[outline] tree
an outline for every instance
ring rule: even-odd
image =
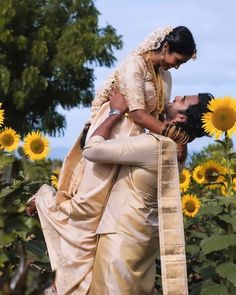
[[[122,45],[121,36],[116,34],[116,30],[110,24],[100,29],[98,22],[99,13],[92,0],[1,0],[0,5],[0,102],[4,102],[2,106],[5,110],[6,123],[23,135],[35,128],[51,135],[62,132],[66,125],[65,118],[56,110],[59,105],[66,110],[80,105],[87,106],[91,103],[94,91],[94,67],[98,65],[110,67],[115,60],[113,49],[120,49]]]

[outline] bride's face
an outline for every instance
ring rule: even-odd
[[[178,69],[180,66],[181,65],[187,62],[191,57],[174,52],[171,52],[171,54],[168,50],[164,55],[162,61],[161,59],[160,66],[165,70],[169,70],[167,69],[173,68]]]
[[[172,52],[170,52],[168,43],[166,42],[163,46],[160,53],[161,56],[160,65],[164,70],[167,70],[173,68],[178,69],[180,66],[181,65],[187,62],[191,57],[191,56],[180,54],[174,51]]]

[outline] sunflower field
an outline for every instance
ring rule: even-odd
[[[201,152],[192,154],[185,168],[180,175],[180,185],[182,196],[182,203],[185,225],[186,246],[189,286],[189,293],[192,295],[219,295],[232,295],[236,294],[236,190],[236,154],[233,149],[232,137],[236,131],[236,100],[232,97],[213,98],[208,106],[209,112],[204,114],[202,120],[205,131],[216,140],[216,143],[205,148]]]
[[[201,151],[190,155],[186,164],[180,175],[180,186],[185,227],[187,261],[189,288],[189,295],[236,295],[236,169],[236,154],[233,150],[232,138],[236,132],[236,99],[229,97],[213,98],[208,106],[209,112],[205,113],[202,119],[204,130],[217,141]],[[5,118],[5,110],[0,104],[0,244],[0,294],[6,295],[15,294],[43,294],[44,290],[52,284],[55,275],[51,272],[47,251],[37,215],[27,214],[27,202],[31,196],[35,194],[41,185],[45,183],[50,184],[57,189],[61,165],[61,161],[53,161],[47,158],[51,147],[48,140],[40,131],[32,131],[23,138],[12,128],[4,126]]]
[[[46,248],[39,221],[37,216],[28,216],[26,208],[27,201],[39,188],[44,183],[48,183],[57,188],[57,181],[60,170],[61,160],[56,161],[46,160],[49,150],[49,140],[38,131],[29,132],[22,140],[18,133],[10,127],[4,126],[4,115],[5,111],[0,103],[0,295],[21,294],[43,294],[44,290],[52,283],[54,275],[51,271]]]

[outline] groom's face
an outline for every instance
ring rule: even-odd
[[[185,96],[176,96],[172,103],[171,101],[165,105],[165,109],[166,115],[167,120],[170,120],[176,122],[185,122],[187,119],[188,118],[184,115],[187,110],[191,105],[195,105],[199,103],[199,100],[198,95],[187,95]]]

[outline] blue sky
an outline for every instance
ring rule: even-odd
[[[113,1],[105,0],[98,0],[94,2],[101,14],[100,19],[100,25],[103,26],[109,24],[116,28],[118,34],[122,35],[124,44],[123,49],[114,53],[117,59],[117,64],[126,55],[131,51],[136,48],[138,44],[144,40],[146,36],[158,27],[185,25],[191,30],[194,36],[197,46],[198,53],[196,61],[191,61],[181,67],[177,70],[171,70],[173,86],[172,91],[172,99],[177,95],[195,94],[201,92],[211,92],[215,97],[219,97],[229,95],[236,97],[236,20],[235,16],[236,8],[236,0],[197,0],[126,0]],[[50,157],[63,157],[75,141],[90,113],[89,109],[83,108],[67,111],[61,110],[60,112],[66,115],[67,125],[64,137],[50,138],[51,144],[51,152]],[[96,76],[95,88],[98,89],[106,78],[114,69],[98,68],[94,71]],[[205,146],[214,142],[212,139],[203,138],[197,139],[189,145],[189,151],[199,151]]]

